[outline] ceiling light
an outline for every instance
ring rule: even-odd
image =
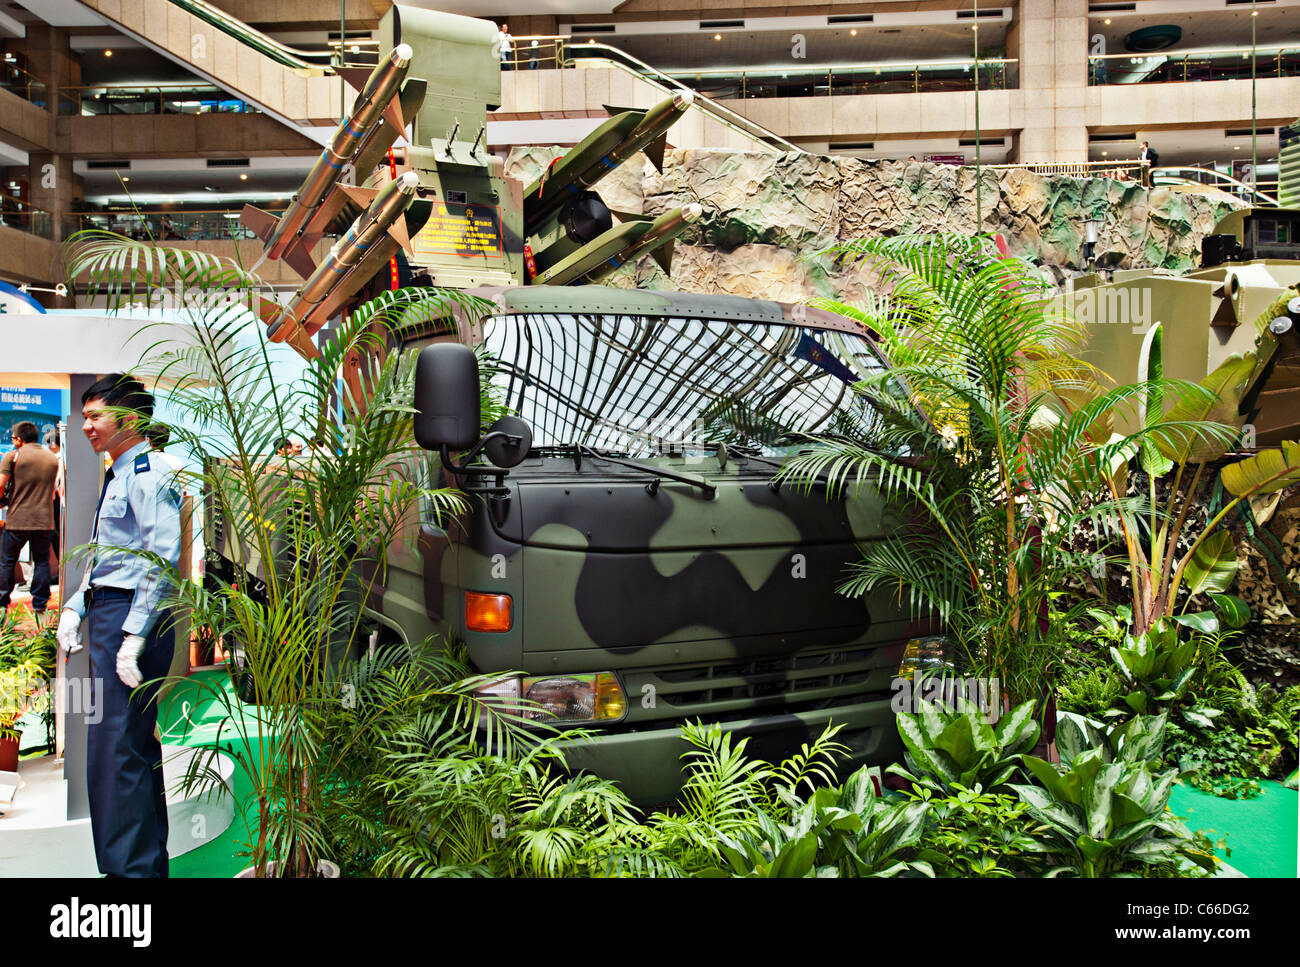
[[[1233,148],[1235,150],[1240,150],[1240,146],[1238,145],[1234,145]]]
[[[1259,15],[1258,11],[1252,11],[1251,15],[1252,17],[1256,17]]]
[[[714,38],[715,41],[720,41],[721,39],[721,34],[719,33],[715,33]]]
[[[107,49],[105,50],[104,51],[104,56],[107,57],[111,57],[112,55],[112,51]]]
[[[1108,156],[1108,152],[1104,149],[1101,153],[1103,157],[1104,157]]]
[[[239,177],[241,181],[246,181],[248,177],[249,176],[245,173],[240,173]]]
[[[127,176],[123,176],[121,180],[125,183],[129,182],[131,177]]]
[[[354,44],[349,47],[349,52],[355,54],[360,52],[360,47]]]
[[[1105,18],[1104,20],[1104,24],[1106,25],[1110,25],[1113,21],[1109,18]]]
[[[850,31],[850,35],[852,36],[856,36],[857,34],[857,30],[855,29],[851,29]]]

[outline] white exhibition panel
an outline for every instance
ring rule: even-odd
[[[146,357],[155,358],[161,353],[184,351],[198,344],[192,327],[172,322],[160,313],[137,311],[113,314],[52,310],[40,316],[15,317],[3,328],[5,339],[4,369],[8,372],[99,374],[133,370]]]

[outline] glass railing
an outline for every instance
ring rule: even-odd
[[[59,94],[59,112],[62,116],[138,115],[229,113],[256,113],[255,107],[213,85],[186,85],[182,86],[89,86],[61,88]]]
[[[0,225],[48,239],[52,238],[53,218],[51,213],[6,195],[0,195]]]
[[[0,88],[5,90],[37,106],[44,108],[47,103],[46,86],[31,74],[13,63],[0,63]]]
[[[715,99],[890,94],[974,90],[976,86],[975,61],[966,60],[911,64],[879,63],[850,64],[801,69],[713,70],[688,72],[668,71],[674,79]],[[1018,84],[1016,59],[980,59],[978,66],[979,90],[1013,90]]]
[[[206,241],[254,238],[253,233],[240,222],[238,210],[186,210],[131,209],[127,210],[87,212],[67,216],[71,231],[93,229],[109,231],[140,240],[152,239],[160,242],[175,241]],[[276,209],[269,212],[278,216],[284,209]]]
[[[1251,47],[1222,48],[1184,53],[1170,52],[1137,55],[1131,54],[1090,56],[1089,61],[1089,85],[1102,85],[1204,81],[1249,80],[1252,75],[1252,59],[1255,78],[1288,77],[1300,76],[1300,46],[1292,45],[1285,47],[1255,47],[1253,60]]]

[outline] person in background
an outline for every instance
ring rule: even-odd
[[[0,544],[0,610],[7,610],[14,586],[14,570],[23,546],[29,547],[33,564],[32,589],[32,608],[38,619],[43,615],[51,594],[49,535],[53,527],[53,498],[59,465],[58,457],[36,445],[39,430],[31,421],[21,421],[12,428],[14,449],[0,460],[0,494],[12,477],[13,491]]]
[[[276,441],[275,448],[275,452],[277,456],[284,457],[298,456],[303,452],[303,445],[293,443],[291,439],[287,437],[281,437]]]
[[[1159,159],[1159,155],[1157,151],[1149,146],[1148,141],[1142,141],[1139,156],[1139,160],[1147,162],[1143,167],[1142,172],[1142,182],[1144,186],[1151,187],[1152,183],[1152,171],[1158,165]]]
[[[168,671],[174,651],[174,629],[163,613],[166,571],[158,561],[177,567],[181,546],[181,496],[169,466],[155,455],[143,429],[153,414],[153,399],[140,382],[124,374],[111,374],[94,383],[82,396],[85,435],[96,453],[107,453],[112,463],[105,475],[90,542],[97,547],[80,589],[68,598],[58,624],[57,639],[66,655],[81,651],[83,621],[88,639],[94,707],[102,717],[87,729],[87,784],[93,841],[99,871],[109,877],[167,877],[169,872],[167,848],[168,828],[160,745],[155,734],[158,679]]]
[[[502,70],[507,70],[511,69],[511,59],[513,48],[513,39],[509,32],[509,25],[504,23],[500,26],[497,41],[501,66]]]
[[[539,41],[534,39],[530,44],[530,55],[528,65],[528,69],[533,70],[539,69],[540,66],[538,57],[539,53]]]

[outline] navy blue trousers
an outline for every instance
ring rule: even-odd
[[[87,611],[85,632],[89,643],[94,700],[92,719],[101,719],[88,727],[87,774],[91,825],[98,868],[104,875],[127,877],[168,877],[168,827],[160,744],[154,733],[158,708],[153,700],[160,684],[148,681],[167,675],[174,649],[174,633],[170,620],[158,620],[138,661],[144,684],[133,692],[117,677],[116,658],[124,637],[122,627],[131,605],[133,591],[96,588]]]

